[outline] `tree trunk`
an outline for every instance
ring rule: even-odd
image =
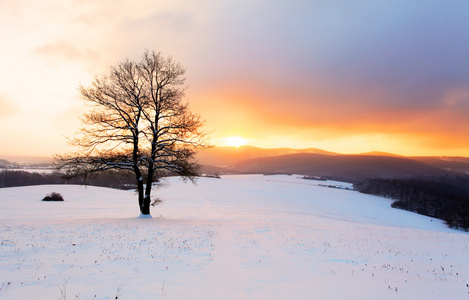
[[[150,215],[150,209],[151,199],[150,197],[152,188],[153,176],[153,163],[150,163],[148,169],[147,179],[146,183],[145,194],[143,202],[142,210],[141,211],[143,215]]]
[[[142,174],[140,170],[137,166],[134,166],[134,172],[136,177],[137,183],[138,198],[139,206],[141,214],[144,214],[144,189],[143,178]],[[135,159],[135,154],[134,156],[134,161]]]
[[[146,214],[144,212],[145,203],[144,198],[144,191],[143,178],[140,176],[137,181],[138,198],[140,211],[142,214]]]
[[[150,214],[150,203],[151,203],[150,199],[150,195],[145,195],[144,199],[143,200],[143,207],[141,207],[141,211],[142,215],[149,216]]]

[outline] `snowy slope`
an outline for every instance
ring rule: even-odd
[[[469,295],[469,237],[467,233],[449,229],[441,221],[389,207],[391,200],[350,191],[320,187],[324,183],[300,179],[295,176],[225,176],[220,179],[200,178],[196,186],[171,178],[166,187],[154,191],[166,202],[152,210],[153,219],[139,219],[136,195],[132,192],[93,187],[65,186],[38,186],[0,189],[0,299],[219,299],[466,299]],[[40,202],[41,198],[51,192],[60,192],[66,202]]]

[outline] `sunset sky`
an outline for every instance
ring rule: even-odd
[[[161,51],[164,56],[171,56],[187,68],[187,98],[193,110],[206,118],[206,128],[213,131],[213,140],[220,145],[225,145],[228,137],[244,138],[248,144],[261,147],[319,148],[340,153],[383,151],[406,155],[446,155],[469,156],[469,2],[465,0],[385,0],[354,1],[210,0],[188,1],[82,0],[1,0],[0,5],[0,139],[0,155],[32,155],[47,156],[70,150],[65,139],[81,127],[78,117],[86,110],[77,92],[78,84],[88,85],[95,76],[106,74],[111,66],[126,58],[139,61],[144,50]]]

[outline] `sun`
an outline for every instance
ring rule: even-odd
[[[246,145],[247,142],[246,139],[239,137],[233,136],[235,137],[227,137],[220,139],[221,144],[225,146],[230,146],[239,147],[245,145]]]

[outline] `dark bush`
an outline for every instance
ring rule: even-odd
[[[64,200],[61,194],[53,192],[52,193],[43,198],[42,201],[64,201]]]

